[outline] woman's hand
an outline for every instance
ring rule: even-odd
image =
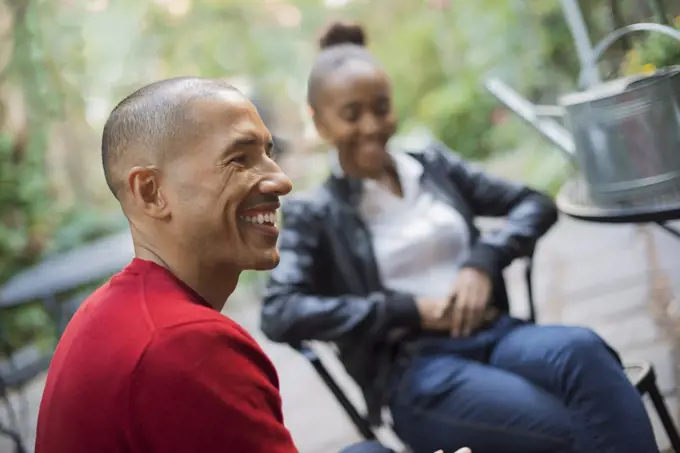
[[[450,299],[451,309],[450,313],[451,319],[451,334],[453,337],[468,336],[481,325],[485,317],[485,313],[492,289],[492,282],[490,277],[485,272],[475,268],[464,268],[459,271]]]
[[[421,325],[423,329],[433,331],[450,331],[451,327],[450,302],[449,300],[444,298],[438,299],[421,298],[416,300],[416,305],[419,313]]]

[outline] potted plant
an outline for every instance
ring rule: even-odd
[[[622,75],[649,74],[654,73],[656,69],[676,65],[680,65],[680,42],[670,37],[661,34],[653,33],[644,39],[636,43],[633,47],[625,56],[621,68]],[[680,30],[680,16],[677,16],[672,24],[676,29]]]

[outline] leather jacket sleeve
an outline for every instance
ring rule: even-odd
[[[419,326],[420,319],[413,296],[391,292],[373,292],[365,296],[348,294],[329,297],[327,288],[323,288],[324,282],[328,282],[327,276],[334,271],[332,266],[327,266],[323,246],[324,237],[322,213],[308,202],[300,199],[292,199],[282,205],[283,225],[279,243],[280,263],[272,272],[265,292],[261,314],[261,329],[270,340],[294,345],[304,340],[338,341],[348,336],[363,338],[367,344],[382,340],[393,327]]]
[[[472,210],[474,217],[505,217],[506,221],[504,227],[489,234],[482,235],[474,245],[469,258],[464,266],[477,268],[493,275],[508,266],[514,259],[531,255],[538,240],[558,220],[558,211],[552,199],[547,195],[536,191],[525,186],[500,179],[486,173],[462,159],[442,145],[438,145],[436,155],[437,165],[445,169],[448,176],[456,185]]]

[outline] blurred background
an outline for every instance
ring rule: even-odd
[[[559,0],[248,0],[0,0],[0,287],[34,266],[103,238],[119,237],[127,225],[103,179],[99,148],[102,126],[114,104],[134,90],[157,79],[188,75],[228,78],[256,102],[270,128],[286,149],[282,163],[299,190],[322,180],[327,175],[326,154],[312,127],[305,102],[306,79],[317,50],[316,38],[321,27],[334,18],[359,19],[368,30],[369,48],[383,62],[393,79],[402,135],[430,134],[491,171],[555,194],[574,170],[564,156],[502,106],[483,88],[483,77],[497,75],[536,104],[554,104],[560,95],[576,89],[580,63]],[[677,331],[673,316],[678,285],[679,247],[642,226],[593,226],[563,219],[541,247],[537,297],[545,320],[591,325],[623,350],[653,360],[675,413]],[[281,371],[287,421],[303,453],[325,452],[358,438],[345,415],[302,358],[282,346],[268,344],[257,331],[258,276],[246,275],[225,312],[245,324],[264,344]],[[54,346],[60,327],[49,307],[91,290],[105,277],[72,286],[51,298],[33,297],[0,310],[4,358],[10,365],[17,350],[40,355]],[[667,21],[680,29],[680,0],[582,0],[580,5],[594,43],[619,26],[659,17],[660,7]],[[670,39],[651,35],[620,40],[608,53],[602,72],[613,76],[640,73],[680,62],[680,45]],[[9,413],[31,445],[43,374],[35,374],[9,396],[19,410]],[[125,238],[108,244],[123,256],[130,251]],[[0,452],[11,452],[11,444],[0,439]],[[86,258],[97,263],[99,255]]]

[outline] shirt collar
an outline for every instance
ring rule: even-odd
[[[395,164],[396,170],[402,185],[411,186],[419,184],[423,171],[422,164],[417,160],[408,154],[397,144],[391,139],[387,145],[388,151]],[[334,176],[342,179],[347,178],[340,164],[337,150],[331,150],[329,153],[329,162],[331,171]],[[374,181],[367,180],[363,180],[364,185],[371,185]]]

